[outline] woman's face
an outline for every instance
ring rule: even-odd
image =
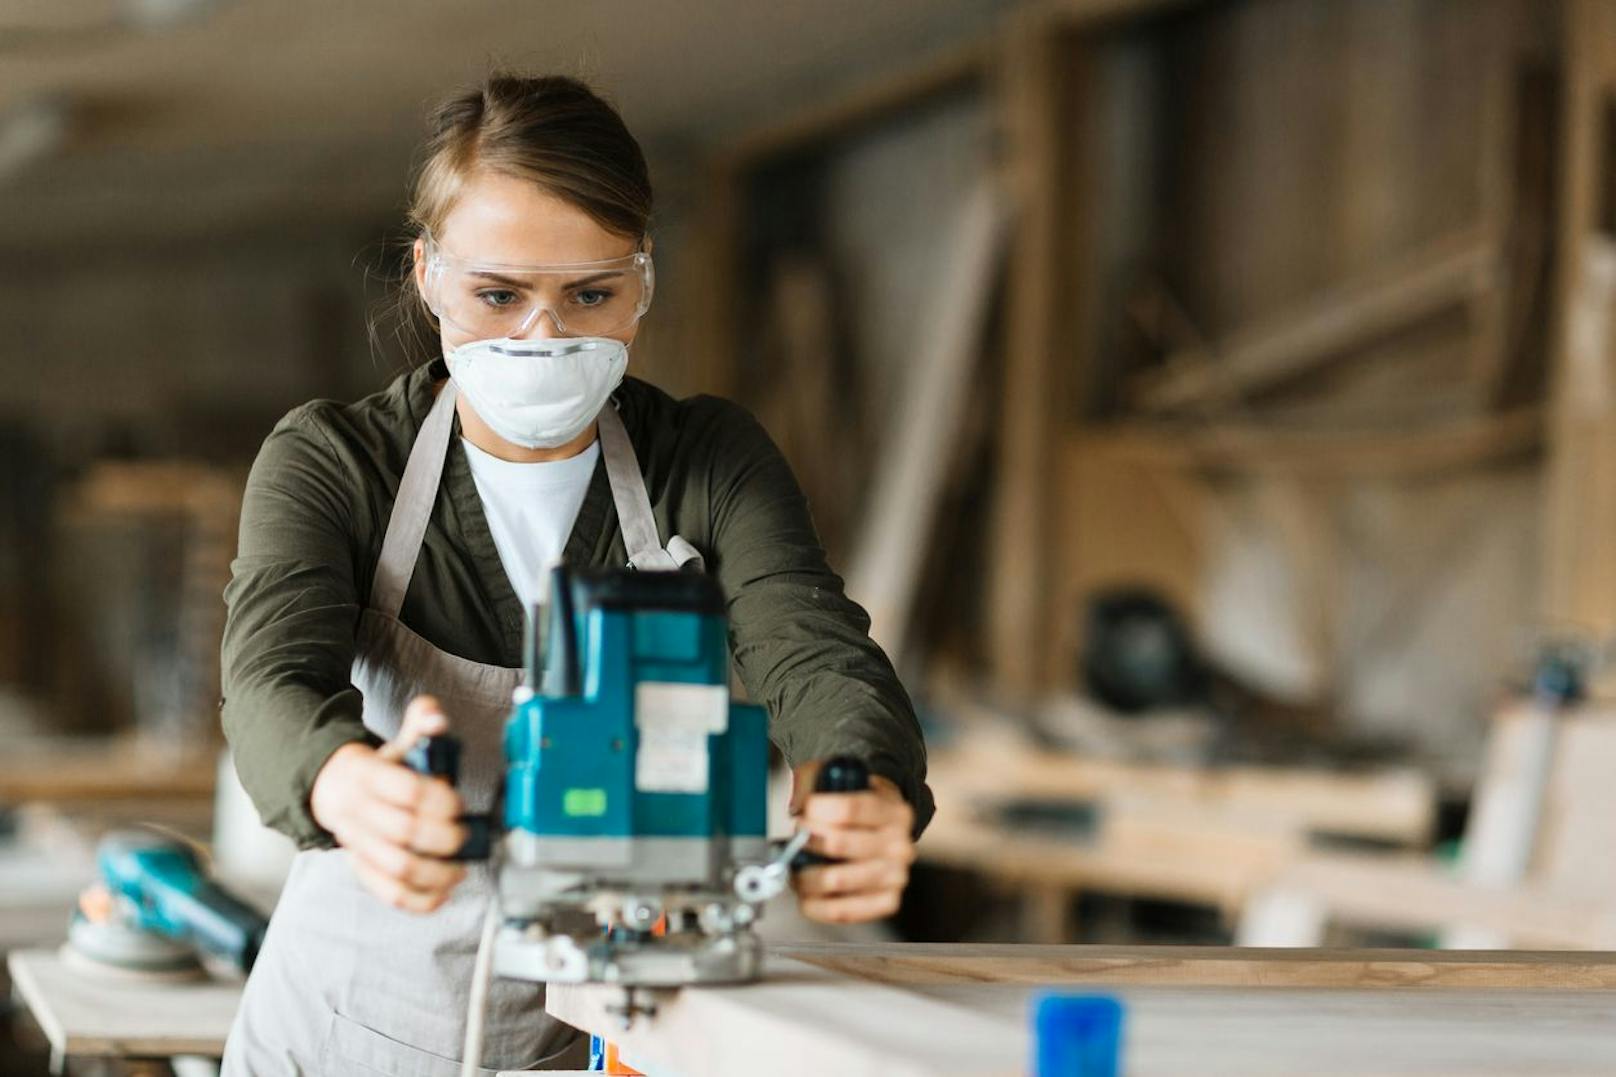
[[[463,261],[518,266],[566,265],[626,258],[641,249],[636,241],[607,230],[576,206],[542,190],[533,182],[483,170],[466,179],[456,202],[433,237],[441,251]],[[562,309],[570,282],[565,275],[543,275],[530,294],[494,297],[503,301],[541,304],[551,309]],[[520,335],[529,338],[569,335],[559,331],[551,315],[542,312]],[[472,335],[440,319],[440,336],[447,351],[473,340]],[[415,280],[418,290],[425,287],[427,261],[423,241],[415,243]],[[629,345],[637,332],[638,321],[607,335]]]

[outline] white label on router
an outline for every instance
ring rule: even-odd
[[[730,705],[728,686],[641,681],[636,687],[635,720],[639,738],[635,776],[636,789],[647,792],[707,793],[710,781],[708,736],[726,732]]]

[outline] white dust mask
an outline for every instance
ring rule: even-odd
[[[451,376],[480,418],[502,438],[529,449],[558,448],[577,438],[594,421],[625,374],[628,359],[627,346],[620,341],[603,337],[524,339],[499,338],[473,341],[444,353]]]

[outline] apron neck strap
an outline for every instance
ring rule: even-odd
[[[395,498],[376,569],[370,599],[370,608],[395,618],[400,612],[433,508],[445,463],[455,413],[456,387],[452,380],[444,384],[417,434]]]
[[[608,404],[598,417],[599,436],[606,468],[630,567],[642,571],[671,570],[680,566],[662,545],[636,454],[624,425],[615,407]]]
[[[455,414],[456,387],[452,379],[444,384],[416,436],[395,498],[375,572],[370,599],[371,609],[395,618],[399,613],[411,580],[442,477]],[[608,404],[598,416],[599,439],[630,567],[644,571],[675,570],[688,565],[700,569],[703,563],[698,551],[676,535],[666,549],[661,543],[645,484],[632,443],[616,409]]]

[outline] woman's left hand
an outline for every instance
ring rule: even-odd
[[[870,790],[856,793],[811,793],[819,765],[816,761],[794,768],[792,813],[812,835],[806,849],[843,862],[810,867],[794,875],[793,885],[799,895],[801,911],[807,918],[826,923],[855,923],[883,919],[897,911],[916,854],[912,838],[913,810],[891,780],[872,774]]]

